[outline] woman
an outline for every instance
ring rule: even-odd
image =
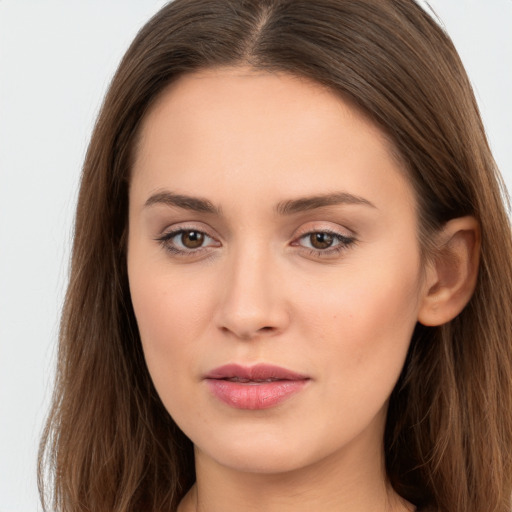
[[[55,510],[175,511],[284,510],[364,510],[511,511],[511,403],[512,276],[510,227],[502,197],[503,189],[491,155],[468,79],[448,37],[413,0],[237,0],[174,0],[142,29],[121,63],[102,108],[86,158],[78,206],[70,283],[63,317],[56,393],[42,448],[53,470]]]

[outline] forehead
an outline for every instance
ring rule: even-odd
[[[392,146],[383,132],[358,110],[328,89],[314,82],[284,73],[272,73],[244,68],[217,68],[182,76],[162,93],[150,110],[142,123],[133,172],[133,186],[155,191],[159,187],[169,187],[178,192],[191,192],[208,198],[224,189],[236,189],[239,195],[270,197],[275,190],[290,197],[329,192],[334,188],[349,188],[351,193],[365,195],[370,184],[373,189],[396,187],[407,189],[402,168],[393,154]]]

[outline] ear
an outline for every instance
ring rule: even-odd
[[[473,293],[477,282],[480,248],[480,227],[475,218],[469,216],[454,219],[446,223],[439,235],[436,253],[431,264],[427,267],[425,281],[425,291],[419,308],[418,321],[422,324],[428,326],[437,326],[448,322],[457,316],[469,301]]]

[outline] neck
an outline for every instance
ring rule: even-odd
[[[412,506],[399,497],[387,483],[382,453],[372,453],[373,456],[361,458],[357,450],[353,453],[333,454],[306,467],[281,473],[260,473],[241,471],[220,465],[205,454],[196,449],[196,469],[197,481],[180,505],[179,512],[237,512],[242,509],[246,512],[308,512],[315,510],[326,512],[403,512],[415,510]]]

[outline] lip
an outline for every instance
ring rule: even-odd
[[[212,394],[226,404],[237,409],[255,410],[266,409],[276,406],[302,390],[310,379],[309,377],[275,365],[259,364],[249,367],[236,364],[229,364],[217,368],[211,371],[205,376],[205,380]]]

